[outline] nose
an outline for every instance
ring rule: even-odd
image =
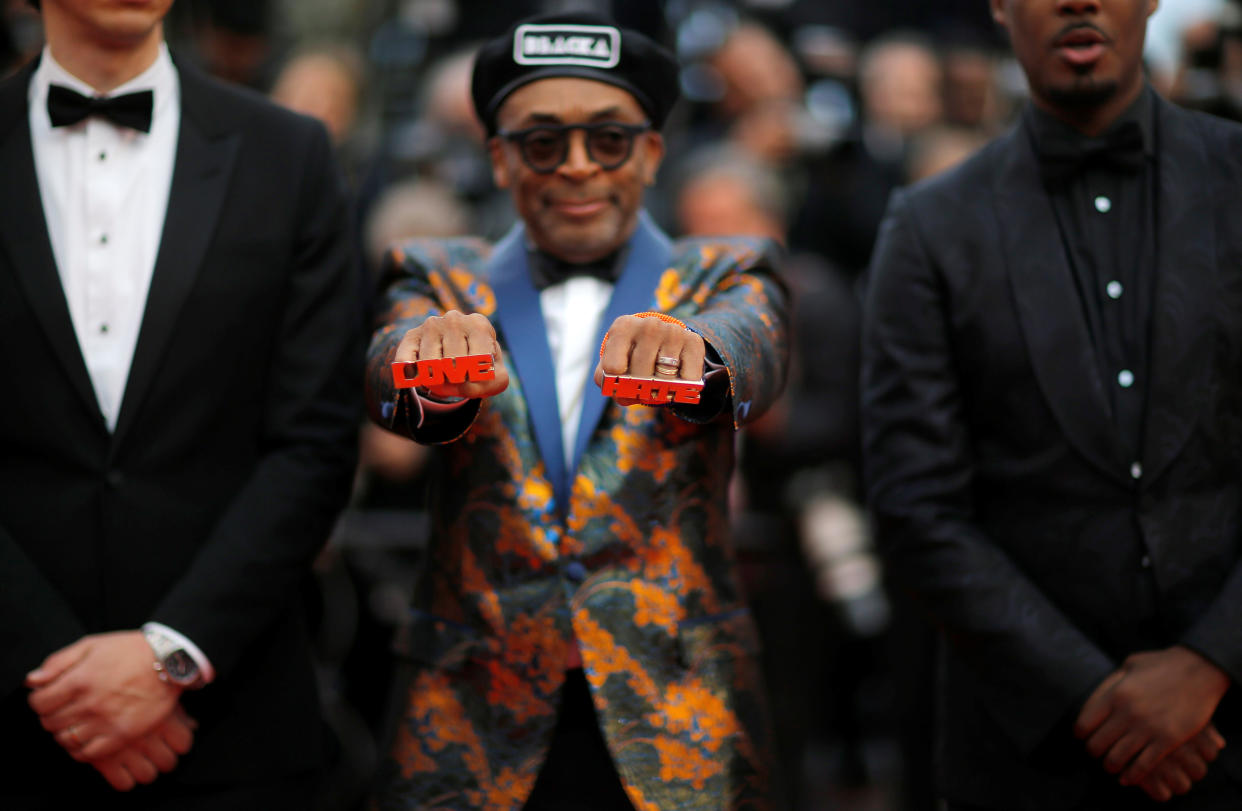
[[[588,177],[598,171],[599,167],[589,156],[586,146],[586,133],[581,130],[574,130],[569,133],[569,151],[565,161],[558,167],[558,171],[565,176],[576,179]]]
[[[1062,15],[1081,15],[1097,13],[1099,10],[1099,0],[1056,0],[1056,5],[1058,13]]]

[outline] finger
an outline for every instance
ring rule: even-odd
[[[83,639],[57,651],[47,657],[37,669],[27,674],[26,681],[26,687],[37,688],[42,687],[51,683],[78,664],[89,652],[91,646],[87,640]]]
[[[1103,759],[1103,767],[1109,774],[1118,774],[1143,750],[1148,741],[1146,737],[1136,733],[1132,732],[1121,736],[1108,750]]]
[[[1109,699],[1112,690],[1124,677],[1124,672],[1119,670],[1113,672],[1100,683],[1084,704],[1074,726],[1074,734],[1081,739],[1085,739],[1094,733],[1097,729],[1108,717],[1111,711]]]
[[[416,362],[419,357],[419,347],[421,340],[422,334],[420,330],[417,329],[408,331],[399,344],[393,358],[393,362]]]
[[[73,756],[75,760],[84,761],[94,761],[114,755],[125,747],[127,742],[124,738],[112,733],[105,733],[96,735],[87,740],[83,745]]]
[[[1122,723],[1114,718],[1110,718],[1096,729],[1086,741],[1086,749],[1091,756],[1096,758],[1103,757],[1122,736],[1126,730]]]
[[[443,357],[459,357],[469,354],[468,330],[469,326],[466,318],[459,315],[446,319],[445,329],[441,338]]]
[[[45,723],[45,728],[54,732],[67,726],[73,719],[67,719],[63,716],[68,713],[76,714],[80,712],[80,708],[75,707],[75,701],[83,691],[83,686],[77,678],[70,673],[30,693],[28,697],[28,706],[54,727],[48,727]]]
[[[135,743],[136,747],[149,761],[155,765],[160,772],[167,773],[176,768],[178,761],[178,755],[164,740],[160,735],[153,733],[140,739]]]
[[[442,347],[444,327],[442,318],[433,317],[424,322],[421,328],[418,349],[417,360],[437,359],[443,357]]]
[[[642,324],[633,336],[628,368],[628,375],[640,377],[654,377],[656,361],[662,346],[666,343],[665,336],[667,325],[655,319],[641,319]],[[679,357],[679,347],[678,345],[674,350]]]
[[[697,381],[703,378],[705,370],[705,344],[702,338],[693,332],[686,330],[685,341],[681,354],[682,362],[679,376],[683,379]]]
[[[1160,762],[1174,749],[1174,745],[1164,743],[1162,739],[1156,738],[1148,741],[1121,776],[1122,785],[1133,785],[1139,782]]]
[[[102,761],[98,761],[92,764],[94,767],[115,790],[125,792],[132,790],[135,786],[136,782],[133,777],[120,762],[114,759],[109,759]]]
[[[1196,782],[1204,778],[1208,771],[1208,763],[1198,752],[1192,743],[1188,743],[1172,751],[1162,763],[1158,765],[1155,771],[1163,769],[1167,763],[1179,769],[1187,775],[1192,781]]]
[[[186,755],[192,747],[194,738],[192,727],[179,717],[175,720],[171,719],[158,729],[157,733],[171,750],[179,755]]]
[[[1199,734],[1206,737],[1212,746],[1213,745],[1218,752],[1226,746],[1226,740],[1211,723]]]
[[[623,316],[614,321],[607,334],[600,361],[604,374],[611,376],[624,375],[630,368],[630,356],[635,330],[635,325],[640,319]]]
[[[117,757],[128,772],[132,775],[136,782],[143,784],[149,784],[155,781],[159,775],[159,771],[155,764],[148,759],[142,752],[135,748],[131,747],[123,749],[117,753]]]
[[[1138,785],[1153,801],[1162,803],[1166,802],[1172,798],[1172,791],[1159,775],[1152,774]]]
[[[1154,794],[1168,798],[1175,794],[1183,794],[1188,791],[1193,782],[1177,763],[1166,759],[1159,764],[1137,785],[1150,796]]]

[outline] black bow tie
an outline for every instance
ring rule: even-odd
[[[102,116],[116,124],[146,133],[150,132],[153,103],[153,91],[149,90],[107,98],[87,97],[61,85],[50,85],[47,104],[52,126],[57,127],[75,124],[91,116]]]
[[[615,283],[619,270],[618,253],[613,253],[594,262],[585,264],[572,264],[539,251],[531,251],[529,255],[530,272],[532,281],[537,290],[542,290],[576,276],[590,276],[611,284]]]
[[[1145,159],[1143,133],[1137,121],[1127,121],[1096,138],[1069,133],[1048,133],[1041,135],[1036,145],[1042,175],[1047,182],[1054,184],[1064,184],[1090,166],[1104,166],[1126,172],[1137,172],[1143,165]]]

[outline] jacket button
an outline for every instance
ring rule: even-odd
[[[1141,568],[1146,569],[1150,569],[1152,565],[1152,561],[1149,555],[1143,555],[1140,561]]]
[[[587,575],[586,567],[580,562],[576,561],[570,561],[564,568],[564,573],[567,578],[573,582],[580,583],[586,579]]]
[[[108,486],[112,488],[117,488],[121,487],[125,479],[124,474],[116,470],[109,470],[105,476],[105,481]]]

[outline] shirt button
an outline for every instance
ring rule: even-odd
[[[1106,287],[1107,294],[1110,298],[1115,300],[1120,298],[1123,293],[1123,287],[1121,283],[1115,280],[1109,282]]]
[[[102,334],[107,334],[109,331],[109,325],[106,323],[101,323],[99,327],[99,332]]]
[[[1141,478],[1143,472],[1141,463],[1136,461],[1130,467],[1130,474],[1133,479],[1137,480]]]
[[[108,237],[106,233],[100,235],[99,240],[100,245],[106,245],[108,242]]]
[[[1140,561],[1141,568],[1146,569],[1151,569],[1152,561],[1149,555],[1143,555]]]
[[[1101,195],[1094,198],[1094,205],[1097,211],[1101,213],[1107,213],[1111,208],[1112,204],[1110,199],[1105,196]]]
[[[1132,386],[1134,382],[1134,374],[1129,370],[1122,370],[1118,373],[1117,380],[1119,385],[1124,388],[1128,388]]]
[[[102,151],[98,153],[98,160],[101,161],[105,161],[107,156],[107,152]]]

